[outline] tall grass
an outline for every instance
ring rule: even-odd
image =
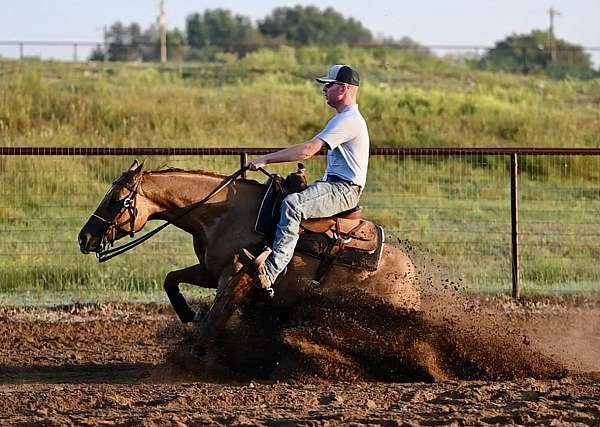
[[[320,88],[304,74],[298,75],[293,68],[287,72],[270,70],[268,66],[246,65],[249,57],[233,64],[207,65],[212,74],[206,77],[203,64],[191,68],[201,70],[200,78],[183,78],[185,68],[160,70],[149,66],[55,65],[49,69],[42,63],[1,63],[0,132],[4,145],[66,146],[283,146],[312,137],[332,113],[324,102]],[[464,69],[461,74],[442,77],[433,74],[429,80],[408,69],[390,67],[385,76],[371,78],[368,71],[363,72],[365,82],[360,99],[361,108],[369,122],[374,146],[504,146],[595,147],[600,133],[600,82],[553,81],[539,77],[525,78],[506,75],[493,75]],[[311,66],[314,75],[324,73],[324,67]],[[240,77],[229,83],[227,78],[232,72]],[[407,75],[406,81],[392,78]]]

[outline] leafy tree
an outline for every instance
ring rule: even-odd
[[[106,40],[107,46],[106,53],[104,46],[99,46],[93,50],[90,56],[90,60],[95,61],[101,61],[105,59],[105,54],[108,61],[160,61],[160,34],[159,29],[156,25],[152,25],[143,31],[138,23],[132,23],[126,26],[119,22],[115,22],[109,29],[106,34]],[[182,59],[185,55],[185,37],[183,33],[177,29],[171,31],[167,31],[167,50],[169,59]]]
[[[161,60],[160,31],[156,25],[153,25],[143,32],[144,45],[136,47],[141,54],[142,61],[152,61],[157,62]],[[181,60],[185,54],[185,37],[182,32],[177,29],[166,32],[167,54],[167,58]]]
[[[166,37],[167,39],[167,55],[169,60],[182,60],[185,58],[186,46],[186,41],[185,34],[178,29],[171,31],[167,31]]]
[[[132,23],[128,26],[123,25],[119,20],[113,24],[107,32],[105,42],[108,45],[105,53],[105,46],[99,46],[93,50],[90,56],[90,60],[97,61],[107,59],[111,61],[132,61],[147,60],[150,54],[153,34],[152,28],[143,32],[138,23]]]
[[[103,61],[105,58],[105,54],[103,45],[99,44],[92,51],[88,59],[91,61]]]
[[[105,36],[105,41],[108,45],[107,50],[108,59],[112,61],[121,61],[129,59],[128,58],[126,42],[127,44],[127,29],[119,20],[117,22],[111,25]]]
[[[296,6],[292,8],[282,7],[274,9],[272,13],[259,23],[258,27],[261,33],[269,38],[282,39],[290,43],[303,45],[312,44],[365,44],[373,42],[373,37],[370,31],[362,26],[360,22],[352,18],[345,18],[332,8],[328,8],[323,11],[314,6]]]
[[[215,9],[213,10],[207,10],[201,15],[197,13],[188,16],[186,22],[186,32],[188,45],[192,48],[199,49],[211,46],[216,46],[227,50],[231,50],[237,46],[247,43],[251,38],[255,36],[256,30],[253,26],[249,18],[239,15],[233,15],[231,11],[222,9]]]
[[[116,22],[109,29],[106,36],[106,41],[108,44],[108,59],[111,61],[131,61],[142,60],[142,53],[140,48],[145,44],[140,26],[136,23],[132,23],[128,26],[124,26],[121,22]]]
[[[547,31],[534,30],[529,34],[522,35],[514,34],[499,42],[482,57],[478,65],[481,69],[522,73],[527,74],[533,72],[543,72],[555,77],[564,77],[568,75],[576,77],[593,77],[594,73],[590,56],[581,46],[571,44],[561,39],[550,40]],[[553,59],[553,44],[557,56]]]

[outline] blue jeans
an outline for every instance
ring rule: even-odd
[[[361,192],[361,188],[346,182],[324,182],[320,181],[309,185],[303,192],[288,195],[284,200],[281,207],[281,216],[278,223],[271,253],[265,263],[266,271],[273,284],[292,258],[299,237],[300,223],[303,219],[329,217],[357,206]]]

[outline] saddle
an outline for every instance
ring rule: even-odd
[[[300,236],[296,250],[321,260],[314,280],[322,284],[333,264],[337,264],[364,270],[375,271],[379,266],[383,249],[384,233],[382,228],[367,220],[362,218],[362,208],[358,206],[328,218],[318,218],[303,220],[300,225]],[[298,171],[289,175],[286,179],[276,175],[268,182],[267,188],[260,206],[255,225],[255,231],[270,241],[274,238],[276,226],[279,220],[281,204],[284,198],[289,194],[302,191],[307,187],[305,169],[302,164],[298,164]]]

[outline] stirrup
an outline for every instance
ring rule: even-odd
[[[277,277],[274,282],[272,282],[270,287],[267,287],[261,286],[262,290],[266,292],[269,298],[274,298],[275,293],[274,290],[275,285],[279,283],[284,278],[287,273],[287,265],[282,272]],[[259,279],[257,278],[257,280],[261,280]]]
[[[242,248],[240,256],[240,261],[246,270],[247,273],[253,277],[255,287],[266,292],[269,298],[273,298],[274,294],[273,283],[270,279],[266,271],[264,264],[267,258],[272,253],[272,250],[266,246],[262,253],[256,257],[250,253],[247,249]]]

